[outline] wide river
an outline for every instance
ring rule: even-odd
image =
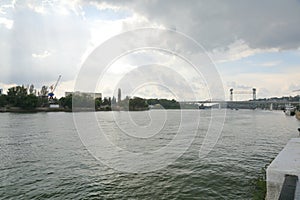
[[[92,132],[90,121],[86,113],[76,113],[77,123],[72,113],[44,113],[26,114],[0,113],[0,199],[42,199],[46,198],[55,199],[251,199],[253,194],[253,181],[261,173],[261,169],[275,157],[290,139],[299,135],[297,129],[300,124],[294,117],[286,117],[283,112],[276,111],[246,110],[227,110],[225,121],[222,133],[216,137],[217,142],[209,153],[203,157],[199,157],[199,151],[204,140],[210,120],[210,110],[196,110],[186,111],[185,119],[177,120],[181,111],[177,111],[158,111],[130,112],[130,121],[126,112],[97,112],[94,116],[101,130],[109,141],[118,146],[120,151],[125,149],[129,152],[141,152],[140,157],[144,156],[161,149],[173,140],[182,140],[177,143],[178,148],[170,147],[167,153],[152,159],[138,159],[130,160],[123,165],[120,160],[124,159],[122,153],[111,156],[107,152],[115,152],[107,145],[101,150],[102,143],[95,138],[95,148],[87,146],[83,138]],[[133,172],[137,169],[135,165],[141,166],[139,162],[145,163],[145,172]],[[170,161],[166,166],[154,165],[156,160],[163,164],[165,160]],[[177,138],[179,124],[182,128],[183,137]],[[199,126],[194,129],[194,124],[200,114]],[[97,149],[101,151],[98,156],[92,153]],[[169,158],[178,154],[178,159],[174,160]],[[160,126],[164,122],[162,127],[155,129],[156,125]],[[186,144],[188,149],[182,153]],[[141,129],[132,127],[132,123]],[[151,127],[147,133],[147,126]],[[191,134],[196,130],[196,135]]]

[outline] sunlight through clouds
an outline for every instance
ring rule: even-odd
[[[297,81],[292,78],[285,78],[286,85],[279,90],[273,87],[279,79],[269,75],[282,73],[286,77],[293,77],[299,70],[300,65],[299,40],[300,29],[298,25],[300,21],[300,13],[295,11],[300,2],[284,3],[280,1],[274,1],[267,9],[258,1],[253,1],[247,5],[240,3],[210,1],[205,3],[198,1],[188,4],[178,0],[170,1],[124,1],[62,0],[47,0],[39,1],[28,0],[24,1],[0,1],[0,53],[5,56],[0,61],[0,65],[3,72],[0,75],[1,81],[7,84],[28,84],[33,83],[39,87],[49,82],[53,82],[60,73],[63,77],[62,81],[70,82],[74,80],[78,71],[85,60],[97,47],[110,38],[127,31],[147,27],[153,27],[163,29],[169,29],[186,34],[202,45],[212,60],[217,66],[224,82],[235,82],[239,85],[248,85],[266,91],[261,95],[265,97],[276,93],[286,94]],[[130,61],[124,60],[118,66],[128,66]],[[181,64],[176,61],[169,60],[169,65],[176,65]],[[72,90],[69,83],[62,86],[66,90]],[[197,56],[197,52],[193,49],[189,49],[189,53]],[[194,83],[195,87],[203,88],[200,84]],[[154,62],[164,64],[164,59]],[[160,41],[164,42],[166,38],[162,37]],[[141,59],[148,59],[145,54]],[[118,68],[113,70],[118,73]]]
[[[45,50],[44,52],[39,54],[35,53],[32,54],[32,57],[37,58],[45,58],[51,55],[51,53],[49,51]]]
[[[13,25],[13,20],[5,19],[7,18],[0,17],[0,26],[2,24],[4,26],[8,29],[12,29]]]

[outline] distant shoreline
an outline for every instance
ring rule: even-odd
[[[76,108],[75,111],[71,110],[73,109],[63,108],[57,108],[41,107],[30,109],[26,109],[18,107],[0,107],[0,113],[31,113],[48,112],[99,112],[118,111],[125,111],[121,109],[112,109],[114,110],[108,109],[95,109],[85,108],[79,109],[81,108]],[[146,111],[150,109],[136,109],[134,110],[129,110],[132,111]]]
[[[72,112],[72,110],[71,109],[59,108],[49,108],[41,107],[30,109],[25,109],[18,107],[1,107],[0,109],[0,113],[8,112],[15,113],[29,113],[46,112]]]

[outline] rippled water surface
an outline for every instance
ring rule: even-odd
[[[188,126],[200,115],[200,124],[192,144],[180,158],[163,169],[145,173],[133,173],[119,172],[95,159],[82,143],[76,130],[72,113],[47,113],[25,114],[0,113],[0,199],[41,199],[45,198],[58,199],[186,199],[252,199],[252,180],[256,178],[263,167],[273,159],[285,145],[290,138],[299,136],[296,128],[300,127],[300,122],[293,117],[287,117],[281,112],[242,110],[235,111],[228,110],[223,130],[213,150],[204,158],[199,158],[198,154],[209,123],[209,111],[197,111],[189,111],[188,120],[183,122],[182,126]],[[164,125],[164,130],[155,130],[158,134],[152,135],[137,144],[133,136],[119,136],[118,127],[125,129],[127,116],[122,112],[100,112],[96,113],[98,123],[104,126],[105,133],[108,138],[114,138],[115,143],[124,149],[135,151],[143,150],[150,151],[160,147],[173,138],[178,128],[177,118],[172,116],[177,116],[179,111],[167,111],[168,119]],[[131,112],[132,121],[139,126],[144,126],[150,119],[145,115],[138,112]],[[164,119],[167,113],[163,111],[155,111],[155,120]],[[124,123],[116,127],[115,119]],[[135,135],[133,127],[127,127],[130,132]],[[189,130],[185,134],[190,137]],[[85,113],[78,113],[84,117]]]

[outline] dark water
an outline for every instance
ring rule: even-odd
[[[300,127],[300,122],[293,117],[287,117],[281,112],[230,110],[227,113],[226,120],[222,134],[213,150],[204,158],[200,159],[198,155],[202,140],[201,131],[203,127],[199,127],[199,133],[187,152],[172,164],[160,170],[146,173],[127,173],[117,171],[103,164],[95,159],[82,144],[76,131],[72,113],[48,113],[22,114],[0,113],[0,199],[42,199],[46,198],[57,199],[252,199],[252,189],[251,181],[257,177],[263,167],[273,159],[284,146],[290,138],[299,136],[296,128]],[[111,112],[103,113],[97,113],[109,127]],[[205,126],[206,111],[191,111],[191,120],[197,112],[202,112],[202,126]]]

